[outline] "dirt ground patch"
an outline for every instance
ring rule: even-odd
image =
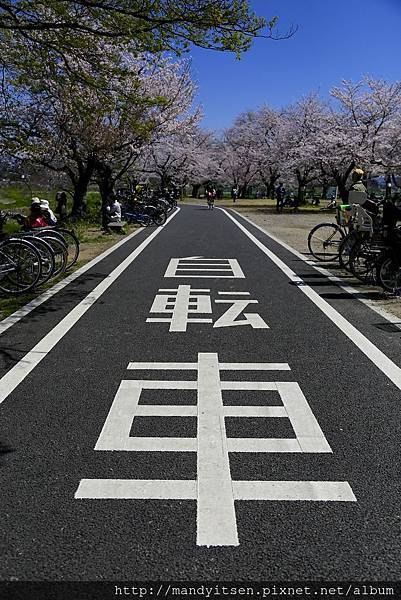
[[[334,222],[334,215],[329,213],[324,212],[312,214],[291,214],[289,213],[277,214],[263,210],[257,210],[241,209],[237,211],[251,220],[257,225],[267,232],[272,234],[288,244],[306,257],[310,257],[307,242],[307,237],[310,230],[319,223],[324,222]],[[340,277],[345,274],[347,284],[356,288],[359,292],[363,292],[370,301],[376,306],[385,309],[401,320],[401,301],[399,297],[394,297],[384,293],[382,289],[376,287],[363,285],[357,279],[351,278],[349,272],[342,272],[337,269],[332,271],[333,275]],[[326,264],[322,262],[322,267],[327,268]]]
[[[84,234],[81,237],[80,248],[79,265],[83,265],[99,255],[123,239],[126,235],[118,234],[107,234],[100,232],[98,228],[93,227],[86,229]],[[126,234],[129,234],[139,228],[135,226],[129,226],[126,230]]]

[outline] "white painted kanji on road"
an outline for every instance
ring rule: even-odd
[[[210,289],[193,289],[188,285],[180,285],[175,289],[160,289],[153,302],[150,313],[171,315],[167,317],[151,317],[146,319],[147,323],[170,323],[169,332],[186,332],[188,323],[204,323],[213,324],[213,319],[191,315],[212,314],[212,305],[210,293]],[[224,314],[216,320],[212,327],[217,328],[248,325],[255,329],[268,329],[269,327],[259,314],[242,312],[251,304],[258,304],[257,300],[243,297],[250,296],[249,292],[219,291],[219,299],[214,300],[216,304],[228,304],[229,306]]]
[[[146,322],[155,323],[170,323],[169,332],[186,332],[188,323],[213,323],[211,318],[190,317],[190,315],[197,314],[212,314],[212,307],[209,289],[200,290],[198,289],[193,289],[188,285],[181,285],[176,289],[160,289],[158,294],[156,295],[150,311],[151,313],[166,314],[172,314],[169,318],[162,317],[152,318],[148,318]]]
[[[273,501],[332,501],[355,502],[356,498],[347,481],[239,481],[231,479],[229,453],[332,453],[331,449],[300,387],[296,382],[276,381],[233,381],[221,379],[220,372],[290,371],[287,363],[220,363],[216,353],[199,353],[197,362],[165,363],[129,363],[129,370],[197,371],[197,380],[146,379],[122,381],[95,447],[99,451],[197,452],[197,480],[82,479],[74,496],[78,499],[162,499],[195,500],[197,504],[197,544],[201,546],[235,546],[239,544],[236,515],[234,502],[258,500]],[[288,418],[296,435],[292,438],[226,438],[225,417]],[[131,437],[132,422],[136,416],[146,417],[163,416],[197,416],[197,438],[165,437]],[[138,403],[143,389],[197,390],[197,405],[144,405]],[[283,404],[278,406],[224,406],[222,393],[226,390],[278,392]]]
[[[221,296],[225,296],[224,298],[216,299],[214,303],[227,304],[231,305],[226,311],[213,325],[214,328],[239,326],[244,325],[249,325],[255,329],[268,329],[269,327],[259,314],[255,313],[248,313],[242,312],[251,304],[259,304],[258,300],[254,300],[247,298],[236,299],[232,296],[245,295],[250,295],[250,292],[217,292]],[[242,314],[246,318],[238,319]]]
[[[170,261],[164,276],[166,278],[236,278],[243,279],[245,276],[241,268],[237,259],[193,257],[187,257],[185,258],[172,258]]]

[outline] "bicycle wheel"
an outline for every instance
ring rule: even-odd
[[[19,295],[33,290],[40,280],[42,269],[41,257],[39,252],[31,242],[19,239],[8,239],[0,245],[0,291],[9,295]]]
[[[42,271],[39,284],[41,285],[45,283],[53,276],[56,266],[55,255],[51,245],[47,242],[45,238],[37,237],[28,235],[23,238],[29,241],[36,247],[39,252],[41,259],[42,267]]]
[[[58,228],[56,231],[61,234],[65,241],[67,245],[68,254],[68,258],[66,270],[70,269],[77,261],[79,256],[80,247],[79,245],[79,241],[74,231],[63,228]]]
[[[138,215],[130,220],[129,223],[135,224],[139,224],[142,227],[147,227],[151,225],[152,225],[153,221],[149,214],[144,213],[139,215]]]
[[[378,284],[385,290],[393,293],[401,288],[401,270],[399,262],[395,257],[395,256],[387,254],[379,260],[376,269],[376,275]]]
[[[344,269],[349,270],[349,257],[352,250],[354,246],[358,240],[358,235],[355,231],[351,231],[346,235],[340,243],[339,250],[339,262],[340,266]]]
[[[372,248],[370,242],[361,240],[354,245],[349,257],[349,266],[352,274],[362,282],[366,284],[373,285],[376,283],[376,268],[380,253],[376,250]]]
[[[166,214],[163,212],[159,212],[161,213],[156,213],[152,215],[152,219],[154,223],[158,226],[163,226],[166,221]]]
[[[310,232],[308,236],[308,247],[310,252],[317,260],[325,262],[337,260],[339,254],[339,250],[340,244],[344,236],[342,229],[337,224],[331,223],[323,223],[314,227]]]
[[[36,237],[46,237],[50,236],[54,239],[58,239],[67,249],[67,243],[62,234],[57,230],[53,228],[49,227],[50,228],[33,229],[29,231],[29,235],[33,235]]]
[[[55,267],[53,273],[53,278],[63,273],[66,269],[68,258],[68,252],[66,243],[61,241],[58,237],[52,237],[54,236],[49,234],[54,232],[48,232],[48,236],[41,235],[40,237],[44,239],[51,247],[54,255],[55,263]]]

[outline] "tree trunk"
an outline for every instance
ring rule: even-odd
[[[243,199],[246,198],[247,190],[247,185],[245,184],[239,186],[239,198]]]
[[[385,198],[386,200],[390,200],[392,195],[392,176],[390,172],[389,171],[386,175],[386,187]]]
[[[161,189],[164,189],[169,187],[170,182],[170,178],[167,174],[163,173],[160,176],[160,185]]]
[[[268,192],[268,197],[274,199],[275,195],[276,183],[278,180],[280,176],[280,174],[271,174],[269,179]]]
[[[73,204],[71,212],[72,216],[78,217],[82,215],[86,210],[86,195],[88,190],[89,184],[93,175],[94,169],[92,163],[87,163],[86,168],[79,173],[78,177],[73,180],[74,191],[73,196]]]
[[[96,166],[97,180],[98,187],[100,192],[102,204],[102,227],[107,228],[106,210],[105,210],[109,203],[111,194],[114,192],[115,179],[114,181],[112,169],[109,165],[104,163],[98,162]]]
[[[298,185],[297,196],[298,205],[299,204],[303,204],[305,200],[305,190],[307,182],[306,178],[303,176],[299,170],[296,171]]]
[[[339,195],[344,204],[348,202],[349,191],[347,187],[347,182],[350,175],[355,166],[355,162],[353,160],[344,173],[338,172],[339,171],[334,172],[334,176],[338,189]]]
[[[198,198],[199,191],[201,186],[200,184],[194,184],[192,187],[192,198]]]

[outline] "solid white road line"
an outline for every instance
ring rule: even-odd
[[[252,453],[301,453],[302,450],[297,439],[291,438],[228,438],[228,448],[229,452]]]
[[[325,300],[313,289],[305,283],[275,254],[270,250],[261,242],[237,220],[225,210],[221,209],[232,222],[277,266],[292,282],[299,284],[298,289],[308,297],[322,313],[347,336],[375,366],[391,380],[397,388],[401,390],[401,369],[354,326]]]
[[[199,364],[195,362],[190,363],[182,362],[183,363],[163,362],[129,362],[127,369],[132,370],[190,370],[197,370]]]
[[[286,410],[283,406],[256,406],[252,405],[248,406],[241,406],[225,405],[223,411],[225,417],[254,418],[254,417],[271,418],[288,418],[288,414]]]
[[[135,416],[148,417],[197,417],[197,409],[196,405],[138,405]]]
[[[196,500],[197,495],[196,488],[196,481],[190,480],[129,480],[107,479],[82,479],[75,494],[76,499],[148,499],[162,500],[166,499],[181,500]]]
[[[145,229],[141,228],[126,237],[86,264],[75,271],[70,275],[44,292],[39,296],[0,322],[0,336],[9,328],[46,301],[93,267],[94,266],[144,230]]]
[[[215,353],[198,353],[198,428],[197,475],[197,545],[204,546],[239,546],[227,445],[227,441],[220,383],[218,357]]]
[[[257,381],[253,382],[245,381],[221,381],[221,390],[248,390],[257,391],[259,390],[264,391],[264,390],[271,391],[278,391],[277,386],[275,382],[261,382]]]
[[[139,385],[144,389],[155,389],[159,390],[164,389],[173,389],[175,390],[182,389],[186,390],[197,389],[197,381],[179,381],[157,380],[138,380]]]
[[[219,363],[220,370],[231,370],[240,371],[244,370],[257,371],[287,371],[291,370],[287,363]]]
[[[103,294],[134,261],[141,253],[163,229],[159,227],[145,240],[123,261],[89,294],[69,313],[30,351],[12,368],[0,379],[0,402],[1,404],[25,378],[47,355],[66,334]],[[166,220],[166,224],[178,214],[178,210]]]
[[[196,438],[154,437],[129,437],[124,442],[123,446],[119,447],[115,444],[114,448],[107,448],[109,449],[95,447],[95,450],[113,450],[122,451],[145,452],[196,452],[197,442]]]
[[[162,288],[157,291],[161,292],[174,293],[174,296],[170,296],[174,299],[176,298],[175,294],[178,290],[178,288],[174,289],[162,289]],[[191,294],[204,292],[205,293],[210,293],[210,289],[205,289],[207,288],[201,289],[196,289],[192,288],[191,290]]]
[[[242,296],[240,295],[249,296],[250,294],[250,292],[243,292],[225,291],[220,291],[219,290],[218,295],[227,295]]]
[[[298,383],[292,382],[277,382],[277,388],[300,446],[303,452],[324,453],[331,453],[332,451]]]
[[[233,481],[234,496],[236,500],[257,500],[280,501],[332,501],[357,502],[350,485],[346,482],[312,481]]]
[[[180,363],[158,362],[132,362],[128,364],[127,369],[146,370],[197,370],[198,366],[198,363],[192,362],[193,363],[185,362]],[[219,363],[219,370],[232,370],[239,371],[243,370],[258,371],[268,371],[285,370],[283,371],[291,370],[287,363]]]
[[[95,446],[95,450],[130,450],[131,442],[135,439],[130,437],[130,433],[133,421],[141,393],[141,388],[137,381],[127,381],[123,380],[120,385],[112,404],[97,442]]]
[[[348,482],[312,481],[232,481],[234,500],[301,501],[315,501],[356,502],[356,499]],[[112,479],[82,479],[75,494],[75,499],[120,499],[187,500],[196,500],[197,496],[196,488],[197,482],[193,480],[134,480]]]

